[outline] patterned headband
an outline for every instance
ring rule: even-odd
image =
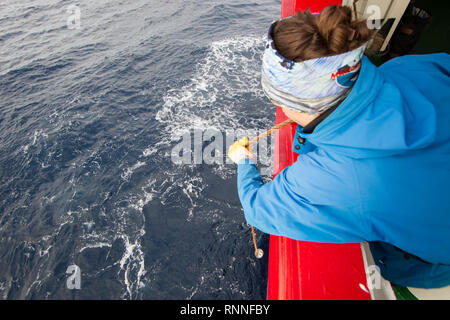
[[[273,30],[278,20],[273,23],[269,29],[267,42],[262,64],[262,88],[267,97],[275,104],[282,107],[286,107],[295,111],[306,112],[310,114],[315,114],[323,111],[342,101],[347,95],[357,79],[361,63],[361,59],[366,48],[367,43],[353,50],[340,54],[297,62],[287,59],[280,54],[276,48],[272,36]]]

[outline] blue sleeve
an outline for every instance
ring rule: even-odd
[[[319,162],[306,155],[299,158],[299,160],[291,166],[286,168],[269,183],[264,184],[255,164],[247,160],[240,163],[238,167],[238,192],[247,222],[265,233],[284,236],[298,240],[335,243],[358,242],[364,241],[363,235],[366,223],[361,216],[360,203],[355,190],[342,189],[349,183],[353,187],[355,182],[342,180],[334,173],[320,166]]]

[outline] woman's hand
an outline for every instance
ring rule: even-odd
[[[229,157],[234,163],[239,164],[240,161],[247,158],[252,160],[255,161],[255,157],[251,150],[248,137],[244,137],[237,141],[232,145],[229,147],[228,154]]]

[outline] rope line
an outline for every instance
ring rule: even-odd
[[[288,119],[274,126],[268,130],[250,140],[248,144],[244,147],[249,147],[254,144],[258,142],[261,138],[265,137],[271,134],[275,131],[280,129],[294,122],[293,120]],[[254,253],[256,258],[262,258],[263,254],[263,250],[259,248],[258,247],[257,245],[255,231],[253,226],[251,226],[251,230],[253,243],[254,247]]]

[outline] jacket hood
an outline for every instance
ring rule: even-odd
[[[434,105],[416,88],[414,83],[410,82],[411,86],[407,86],[403,83],[397,86],[398,77],[385,77],[385,73],[389,72],[388,66],[382,71],[373,65],[365,55],[362,60],[361,70],[357,81],[347,98],[338,106],[336,110],[317,126],[312,134],[301,133],[301,135],[317,146],[329,152],[335,152],[356,159],[391,156],[426,147],[434,141],[436,130],[436,114]]]

